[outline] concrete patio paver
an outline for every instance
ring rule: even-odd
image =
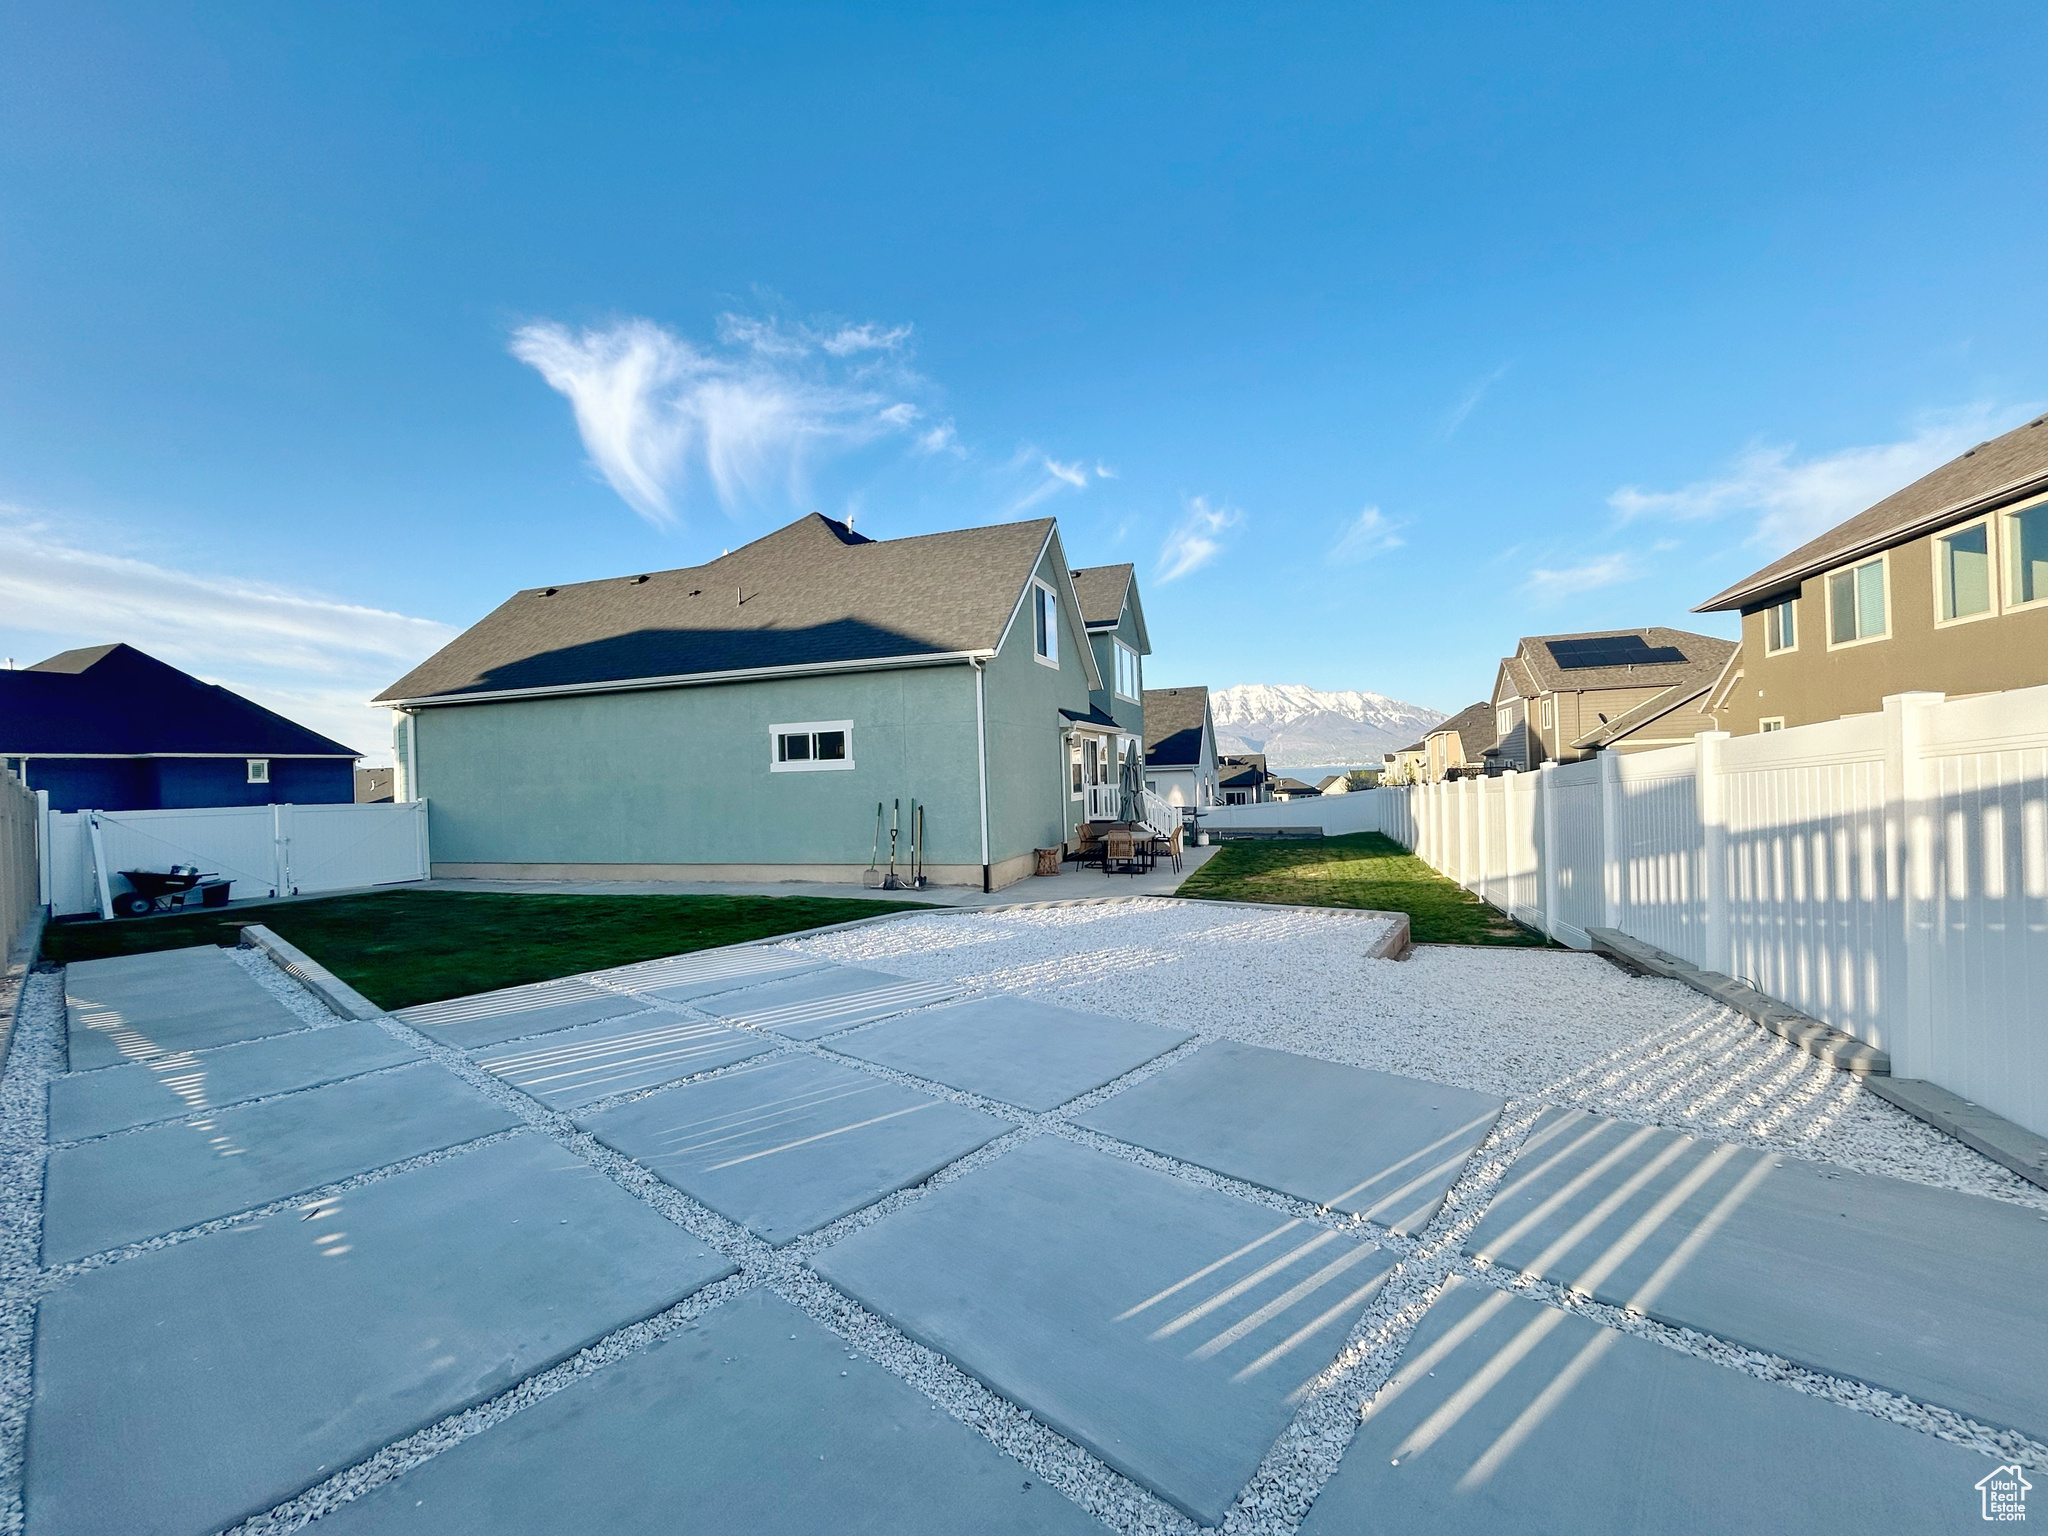
[[[1366,1217],[1396,1233],[1413,1234],[1429,1224],[1475,1148],[1485,1139],[1505,1102],[1495,1096],[1234,1042],[1218,1041],[1078,1117],[1078,1123],[1124,1141],[1332,1209]]]
[[[669,1536],[682,1530],[786,1536],[1102,1536],[1103,1526],[966,1426],[936,1410],[926,1397],[763,1288],[720,1306],[641,1355],[606,1367],[335,1512],[311,1528],[321,1536],[360,1532],[455,1536],[557,1536],[578,1531],[621,1536]]]
[[[753,986],[708,1000],[700,1006],[720,1018],[809,1041],[857,1025],[954,997],[960,989],[951,983],[920,981],[852,967],[834,966],[781,981]]]
[[[1358,1236],[1340,1234],[1057,1138],[1031,1141],[847,1237],[811,1261],[819,1273],[909,1334],[1204,1524],[1217,1524],[1289,1420],[1308,1382],[1327,1365],[1396,1259]]]
[[[601,974],[607,984],[645,996],[686,1003],[746,987],[834,968],[829,962],[774,948],[754,947],[682,956]]]
[[[1981,1423],[2048,1439],[2048,1328],[2044,1328],[2040,1277],[2048,1273],[2048,1218],[2025,1207],[1571,1110],[1551,1109],[1539,1120],[1464,1250],[1658,1319],[1964,1413]]]
[[[193,1050],[301,1030],[307,1025],[216,946],[202,945],[180,950],[116,957],[67,968],[68,1058],[70,1070],[81,1071],[151,1058],[170,1051]]]
[[[270,1203],[353,1175],[514,1127],[519,1119],[430,1061],[210,1113],[199,1119],[148,1127],[56,1149],[49,1154],[45,1177],[43,1253],[45,1264],[58,1264]]]
[[[1354,1536],[1363,1531],[1426,1532],[1433,1536],[1491,1536],[1505,1532],[1555,1532],[1562,1536],[1740,1536],[1797,1529],[1804,1536],[1899,1536],[1982,1528],[1974,1483],[1995,1465],[1977,1452],[1483,1286],[1454,1280],[1410,1336],[1400,1367],[1369,1408],[1340,1465],[1300,1527],[1300,1536]]]
[[[674,1186],[773,1243],[786,1243],[902,1188],[910,1187],[1012,1128],[1009,1121],[805,1054],[743,1069],[579,1118],[577,1123]]]
[[[573,978],[506,989],[417,1006],[399,1011],[396,1016],[431,1037],[462,1049],[474,1049],[567,1028],[594,1023],[641,1011],[646,1005],[637,998],[622,996]]]
[[[524,1135],[357,1188],[309,1210],[294,1209],[70,1277],[39,1305],[26,1474],[28,1529],[37,1536],[97,1536],[109,1532],[199,1536],[268,1509],[390,1442],[480,1400],[731,1273],[735,1267],[551,1142]]]
[[[653,1087],[717,1068],[781,1047],[772,1038],[662,1011],[644,1011],[628,1017],[561,1031],[478,1055],[479,1066],[556,1109],[580,1106],[617,1094]]]
[[[356,1076],[416,1059],[420,1054],[372,1023],[352,1023],[197,1051],[172,1053],[149,1061],[57,1078],[48,1084],[50,1140],[70,1141]]]
[[[1190,1032],[1064,1008],[1013,995],[994,995],[883,1022],[833,1045],[837,1051],[1036,1112],[1046,1112],[1119,1077],[1193,1037]]]

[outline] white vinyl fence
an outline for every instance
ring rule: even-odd
[[[1267,824],[1383,831],[1491,903],[1573,947],[1586,947],[1588,927],[1611,927],[1730,976],[1890,1052],[1898,1076],[1929,1079],[2038,1133],[2048,1134],[2048,686],[1954,700],[1923,692],[1886,699],[1883,712],[1751,737],[1704,733],[1692,745],[1479,779],[1256,808]],[[1371,827],[1357,824],[1365,802],[1373,806]]]
[[[276,805],[144,811],[58,813],[49,815],[42,882],[53,916],[106,910],[105,899],[129,889],[119,870],[161,870],[184,863],[233,881],[232,898],[309,893],[426,879],[430,873],[426,801],[389,804]]]

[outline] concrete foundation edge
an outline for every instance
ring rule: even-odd
[[[781,882],[862,885],[867,866],[855,864],[800,864],[778,865],[626,863],[435,863],[432,868],[433,879],[481,879],[515,881],[573,881],[586,880],[773,883]],[[934,885],[981,887],[982,865],[927,865],[923,871]],[[1033,858],[1028,854],[991,866],[992,879],[998,887],[1031,872]],[[899,860],[898,873],[907,877],[909,867]]]
[[[381,1017],[384,1011],[310,957],[263,925],[249,924],[241,929],[241,945],[259,949],[334,1012],[346,1019],[363,1020]]]

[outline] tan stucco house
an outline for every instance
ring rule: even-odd
[[[1426,734],[1422,741],[1423,757],[1417,771],[1417,782],[1432,783],[1452,778],[1481,774],[1487,771],[1486,756],[1495,744],[1495,713],[1490,703],[1482,701],[1471,705],[1443,722]]]
[[[1687,743],[1698,733],[1716,728],[1707,697],[1737,648],[1735,641],[1652,625],[1637,629],[1525,637],[1499,667],[1492,699],[1499,766],[1526,772],[1546,761],[1572,762],[1603,750],[1640,751]]]
[[[1926,689],[1957,697],[2048,684],[2048,416],[1978,446],[1703,603],[1695,612],[1740,612],[1743,640],[1708,700],[1722,729],[1742,735],[1878,711],[1886,695]]]

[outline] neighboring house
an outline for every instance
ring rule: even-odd
[[[1145,728],[1142,658],[1151,652],[1132,564],[1077,569],[1069,573],[1101,684],[1091,692],[1087,713],[1072,717],[1079,728],[1070,745],[1069,784],[1080,783],[1087,820],[1117,820],[1130,813],[1123,790],[1143,783],[1145,775]]]
[[[1689,742],[1698,732],[1715,729],[1707,697],[1736,647],[1733,641],[1655,626],[1636,629],[1525,637],[1499,667],[1492,701],[1499,768],[1527,771],[1546,761],[1575,762],[1604,749],[1640,751]]]
[[[354,775],[354,794],[356,803],[391,803],[395,797],[394,789],[395,769],[388,768],[357,768]]]
[[[1199,809],[1219,803],[1218,772],[1214,728],[1207,687],[1145,690],[1143,697],[1147,786],[1173,806]]]
[[[1314,787],[1319,795],[1343,794],[1351,791],[1352,787],[1350,775],[1341,773],[1326,776]]]
[[[912,799],[924,812],[925,862],[934,881],[999,887],[1032,872],[1034,848],[1063,845],[1089,813],[1093,783],[1074,784],[1074,760],[1114,767],[1127,733],[1092,707],[1091,694],[1103,687],[1055,522],[1046,519],[877,542],[815,513],[699,567],[521,591],[379,697],[396,710],[400,798],[433,802],[435,869],[443,874],[568,878],[860,879],[874,849],[877,803],[888,823],[901,807],[899,861],[908,855]]]
[[[109,811],[350,802],[356,752],[217,685],[207,684],[124,643],[66,651],[24,670],[0,671],[0,765],[12,769],[31,790],[48,790],[53,811]]]
[[[1388,785],[1409,785],[1423,782],[1428,756],[1426,741],[1419,741],[1383,756],[1383,768],[1380,775],[1380,783]]]
[[[1492,705],[1483,701],[1469,706],[1428,732],[1422,742],[1423,756],[1417,775],[1418,782],[1441,782],[1447,779],[1477,775],[1487,772],[1487,755],[1495,744],[1495,715]]]
[[[1221,803],[1235,805],[1268,803],[1273,800],[1272,785],[1273,775],[1268,771],[1265,754],[1239,754],[1218,757],[1218,795]]]
[[[1271,781],[1271,788],[1274,800],[1291,801],[1318,797],[1321,792],[1317,787],[1288,776],[1276,776]]]
[[[2048,417],[2040,417],[1960,456],[1699,605],[1698,612],[1740,612],[1742,646],[1713,690],[1710,702],[1722,729],[1741,735],[1878,711],[1885,696],[1918,689],[1963,696],[2048,684]]]

